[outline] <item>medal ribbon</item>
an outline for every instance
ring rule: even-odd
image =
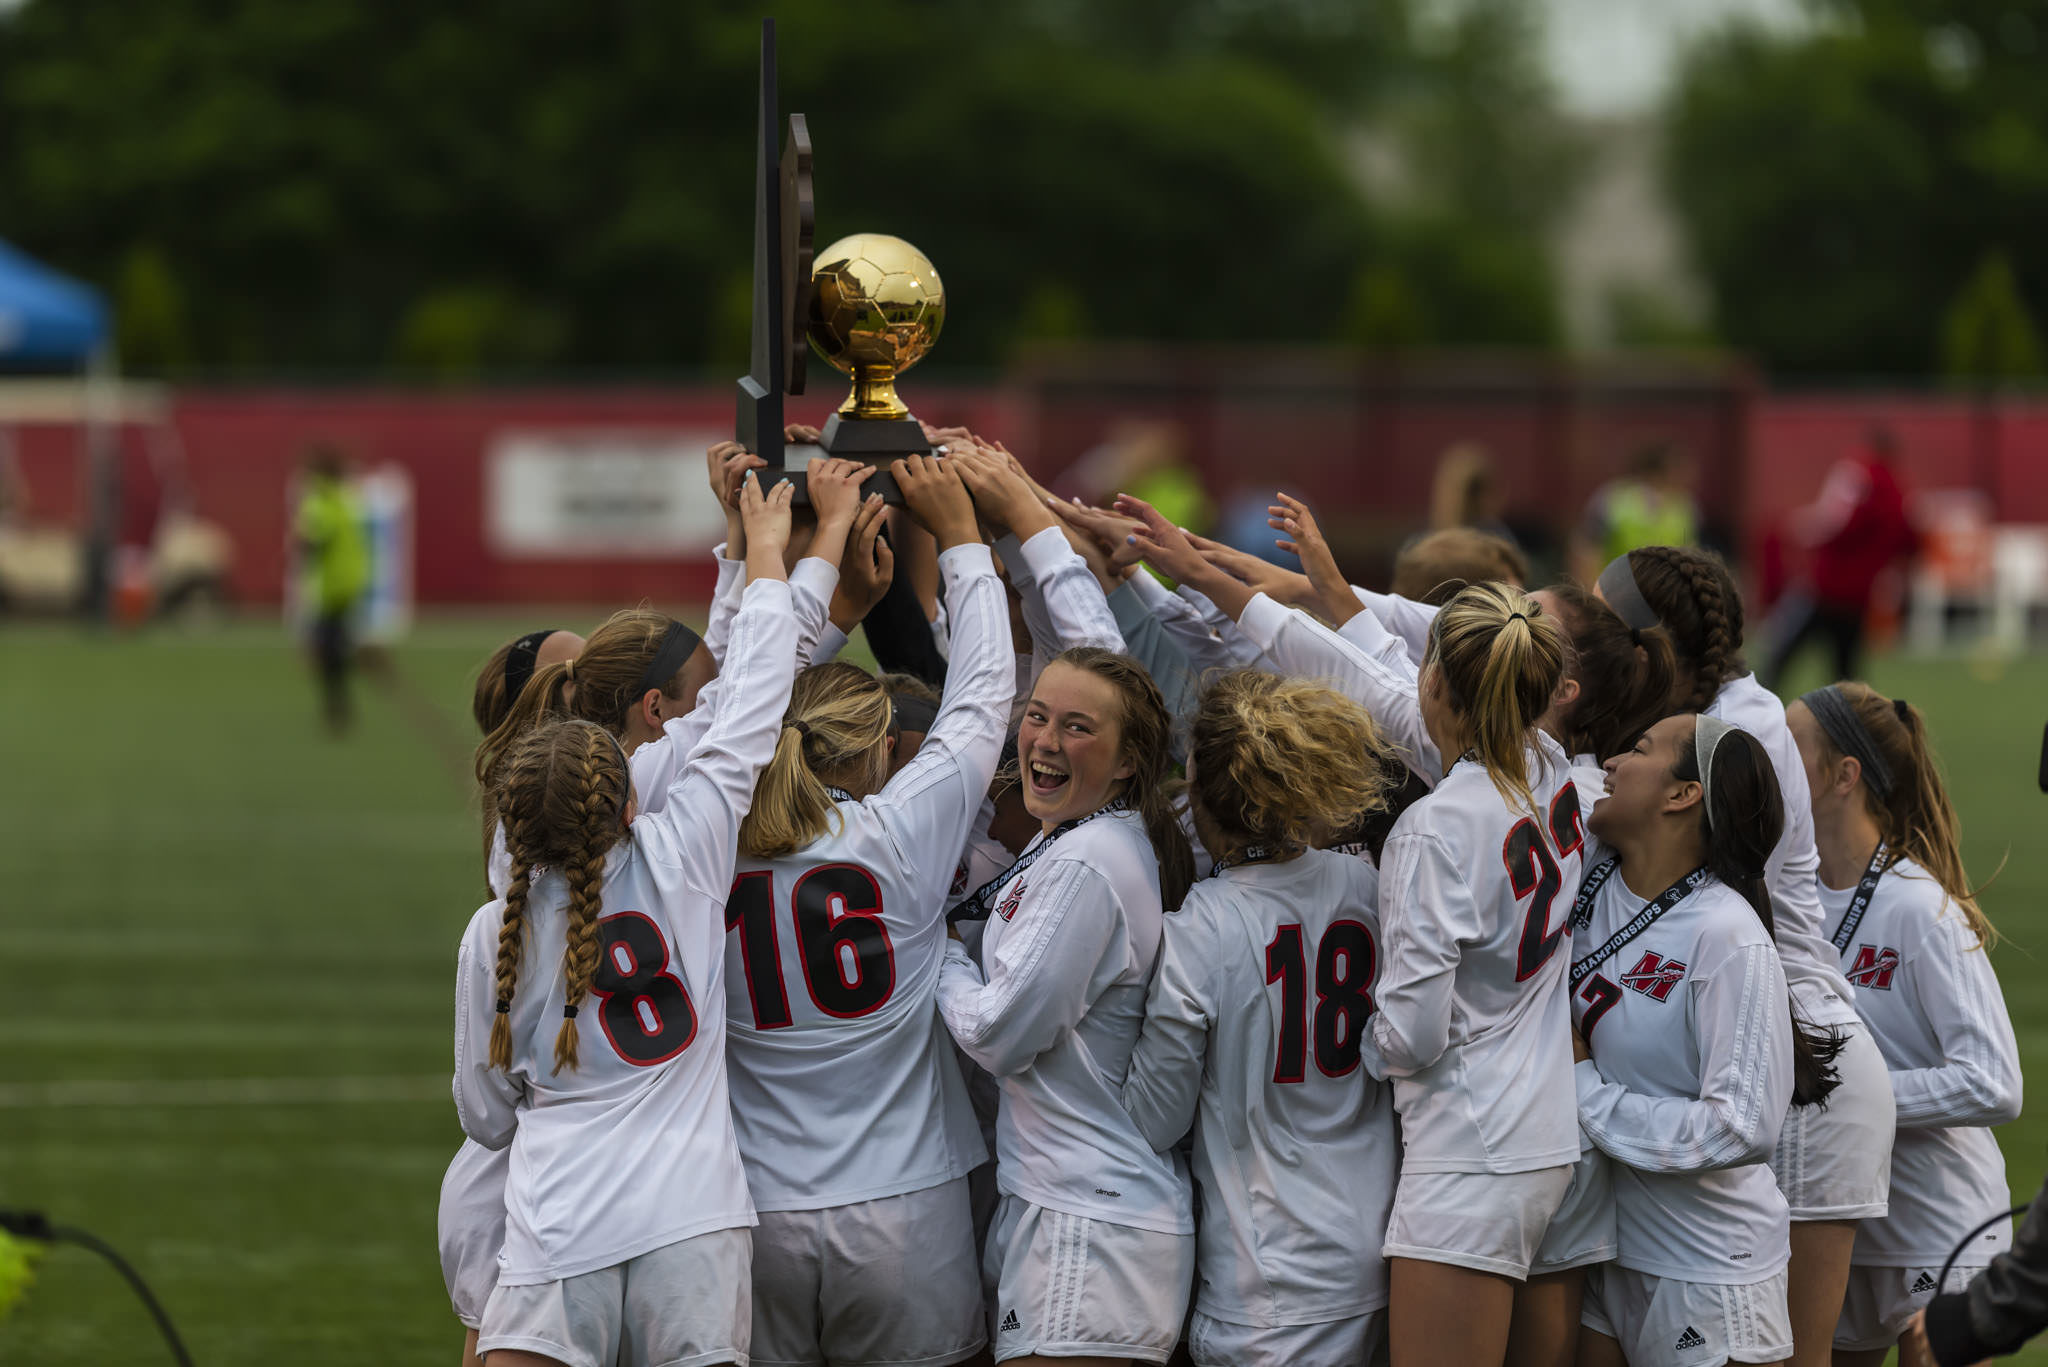
[[[1013,879],[1027,871],[1058,839],[1099,816],[1127,810],[1130,804],[1122,797],[1118,797],[1095,811],[1060,824],[1048,835],[1043,835],[1018,856],[1009,867],[962,900],[948,915],[949,923],[965,920],[984,920],[990,915],[996,894]]]
[[[1886,845],[1880,841],[1858,885],[1832,941],[1838,955],[1846,951],[1867,911],[1888,861]]]
[[[1646,904],[1630,921],[1590,954],[1573,962],[1569,979],[1572,989],[1631,941],[1647,931],[1659,919],[1712,876],[1707,866],[1700,866]],[[1572,914],[1574,927],[1582,927],[1590,922],[1594,898],[1619,866],[1619,857],[1614,855],[1586,876]]]

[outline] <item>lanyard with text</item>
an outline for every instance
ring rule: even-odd
[[[1887,846],[1880,841],[1831,941],[1838,954],[1846,951],[1868,909],[1887,863]]]
[[[1630,921],[1590,954],[1573,962],[1568,979],[1573,989],[1628,943],[1649,929],[1659,919],[1712,876],[1709,869],[1701,865],[1646,904]],[[1619,867],[1619,857],[1611,857],[1585,876],[1572,916],[1574,927],[1582,927],[1590,922],[1594,900],[1600,890]]]
[[[1231,868],[1247,864],[1274,860],[1292,851],[1284,848],[1251,845],[1234,854],[1214,862],[1209,874],[1212,878]]]
[[[1062,823],[1051,832],[1032,844],[1007,868],[960,902],[948,915],[949,923],[964,920],[984,920],[989,916],[996,894],[1012,880],[1022,875],[1060,838],[1094,818],[1128,809],[1128,802],[1120,797],[1091,813]]]

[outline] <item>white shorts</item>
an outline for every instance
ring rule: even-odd
[[[1922,1268],[1851,1265],[1841,1316],[1834,1337],[1834,1348],[1845,1351],[1864,1351],[1888,1348],[1895,1344],[1911,1316],[1935,1296],[1940,1264]],[[1942,1290],[1960,1293],[1984,1268],[1980,1265],[1953,1267]]]
[[[1835,1061],[1840,1080],[1823,1105],[1790,1107],[1770,1164],[1795,1222],[1879,1218],[1887,1213],[1896,1113],[1886,1064],[1868,1029],[1858,1025],[1837,1026],[1845,1042]]]
[[[1530,1275],[1545,1275],[1613,1259],[1619,1249],[1610,1160],[1596,1149],[1583,1152],[1572,1168],[1571,1184],[1560,1207],[1545,1230],[1529,1269]]]
[[[639,1367],[687,1367],[730,1362],[745,1365],[749,1358],[751,1238],[747,1227],[704,1234],[656,1249],[620,1264],[555,1282],[495,1288],[485,1308],[477,1348],[480,1357],[494,1350],[527,1351],[556,1359],[570,1367],[613,1367],[614,1362],[630,1362]]]
[[[986,1320],[974,1245],[967,1178],[961,1177],[924,1190],[819,1210],[759,1213],[753,1240],[752,1362],[757,1367],[908,1367],[912,1364],[940,1367],[975,1355],[986,1343]]]
[[[1313,1324],[1259,1327],[1218,1320],[1196,1311],[1190,1319],[1187,1337],[1190,1357],[1197,1367],[1366,1367],[1383,1357],[1386,1311],[1382,1309],[1359,1316]]]
[[[446,1288],[458,1320],[471,1330],[480,1327],[484,1307],[497,1283],[499,1254],[504,1241],[505,1223],[504,1193],[510,1149],[492,1151],[472,1142],[464,1142],[447,1169],[440,1190],[437,1220],[438,1247]]]
[[[1616,1340],[1630,1367],[1708,1367],[1725,1362],[1774,1364],[1792,1355],[1793,1337],[1789,1313],[1787,1273],[1782,1270],[1764,1281],[1743,1285],[1686,1282],[1657,1277],[1609,1263],[1589,1271],[1581,1311],[1581,1325]]]
[[[1519,1173],[1403,1173],[1399,1176],[1382,1255],[1456,1265],[1525,1280],[1549,1223],[1559,1209],[1570,1186],[1574,1167],[1560,1166]]]
[[[1174,1351],[1185,1322],[1196,1256],[1194,1236],[1159,1233],[1041,1208],[1011,1194],[1002,1195],[983,1261],[983,1279],[995,1292],[994,1358],[997,1362],[1025,1355],[1099,1356],[1165,1364]]]

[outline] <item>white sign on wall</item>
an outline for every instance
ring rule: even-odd
[[[511,431],[494,438],[487,454],[484,486],[486,543],[507,557],[645,558],[698,553],[723,538],[724,516],[706,484],[704,451],[730,434],[712,430],[590,430]]]

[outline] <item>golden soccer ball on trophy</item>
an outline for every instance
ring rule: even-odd
[[[931,351],[943,326],[946,307],[943,284],[928,258],[913,245],[892,235],[859,233],[841,239],[815,253],[807,330],[811,345],[829,365],[853,378],[852,391],[837,413],[845,419],[902,421],[911,415],[895,391],[894,381]]]

